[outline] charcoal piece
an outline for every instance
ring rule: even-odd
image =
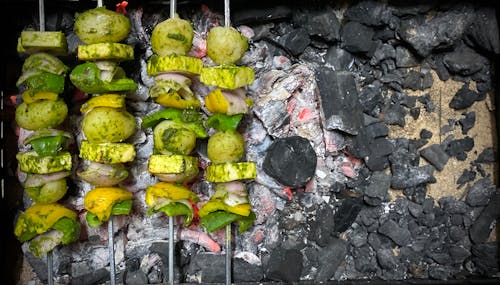
[[[430,65],[434,70],[438,76],[438,78],[442,81],[447,81],[451,76],[448,70],[444,64],[443,59],[444,54],[440,53],[442,54],[433,54],[428,57]]]
[[[391,186],[396,189],[402,189],[416,186],[427,183],[435,183],[435,179],[433,175],[434,171],[434,167],[430,165],[425,165],[420,167],[416,167],[406,164],[392,163],[390,156],[389,159],[391,162],[391,167],[392,175]]]
[[[416,106],[417,96],[408,96],[407,94],[403,93],[402,93],[404,96],[401,101],[401,105],[402,105],[408,108],[414,108]]]
[[[474,104],[474,102],[479,100],[479,95],[478,93],[474,91],[469,89],[469,85],[468,84],[464,84],[456,93],[453,97],[449,104],[449,107],[458,110],[466,109]]]
[[[445,152],[441,145],[437,144],[433,144],[425,148],[420,151],[421,156],[424,158],[438,170],[441,171],[443,170],[449,159],[449,155]]]
[[[463,225],[463,215],[457,214],[452,214],[450,218],[450,222],[451,224],[456,226]]]
[[[397,244],[401,246],[407,245],[407,244],[411,242],[411,235],[408,229],[400,226],[395,222],[392,220],[387,220],[386,222],[379,227],[378,232],[388,237]]]
[[[465,37],[467,43],[472,45],[477,48],[484,50],[490,53],[499,54],[500,52],[500,41],[499,37],[498,24],[495,11],[497,11],[492,7],[480,7],[475,10],[475,19],[471,24],[466,32]]]
[[[265,274],[266,278],[277,281],[292,282],[298,281],[302,271],[303,267],[303,257],[301,252],[296,249],[292,249],[276,248],[271,252],[267,266],[265,266]]]
[[[378,138],[385,137],[389,134],[389,129],[385,123],[379,122],[378,123],[374,123],[365,127],[364,130],[367,136],[372,140]]]
[[[496,219],[500,217],[500,191],[497,190],[494,195],[492,195],[488,204],[483,210],[473,224],[470,230],[470,237],[472,241],[477,244],[480,243],[484,243],[488,238],[491,232],[491,225]]]
[[[334,71],[328,68],[324,68],[320,70],[318,77],[318,85],[320,94],[322,114],[324,125],[328,130],[340,130],[353,135],[358,134],[359,130],[363,125],[363,117],[362,108],[358,99],[358,90],[352,73],[344,71]]]
[[[434,81],[432,74],[429,72],[425,72],[424,74],[423,72],[422,85],[422,90],[430,88],[433,85]]]
[[[233,258],[233,274],[234,282],[257,282],[261,281],[264,277],[264,275],[262,267],[256,264],[249,263],[241,258]]]
[[[408,204],[408,210],[411,215],[416,218],[418,218],[423,212],[423,206],[421,205],[410,201]]]
[[[456,9],[436,14],[434,17],[412,17],[408,19],[402,20],[399,32],[401,39],[411,45],[420,56],[427,57],[433,51],[439,49],[451,48],[462,36],[465,30],[474,18],[473,8],[464,6],[462,9]]]
[[[353,63],[353,57],[349,52],[345,50],[335,46],[331,46],[327,51],[327,52],[325,56],[325,63],[330,65],[333,66],[334,70],[338,71],[345,70],[349,70],[350,65]]]
[[[109,271],[105,268],[100,268],[98,269],[93,271],[89,273],[77,276],[73,276],[71,280],[71,284],[80,285],[88,285],[99,284],[102,282],[106,282],[104,281],[109,280]]]
[[[388,24],[393,16],[386,4],[376,1],[361,1],[347,8],[344,15],[348,20],[360,22],[360,23],[371,26],[380,26]]]
[[[365,163],[368,168],[372,171],[382,171],[388,167],[389,165],[389,161],[387,156],[383,156],[369,155],[369,156],[365,158]]]
[[[450,268],[451,267],[435,264],[431,264],[428,269],[428,273],[430,278],[432,279],[441,280],[446,280],[450,277],[452,276],[452,272]]]
[[[327,262],[321,262],[321,265],[317,272],[315,279],[316,282],[325,282],[332,278],[341,264],[344,262],[347,251],[347,243],[343,240],[334,237],[326,247],[322,249],[319,253],[318,259],[322,261],[329,261]],[[290,266],[293,260],[289,259],[284,262],[286,262],[285,266],[288,266],[294,269],[294,266]],[[301,270],[296,269],[299,274],[296,279],[292,280],[281,279],[287,281],[297,281],[300,274]]]
[[[246,9],[236,9],[232,16],[231,20],[237,25],[242,25],[254,23],[261,24],[278,20],[283,19],[291,18],[292,14],[292,9],[288,6],[283,6],[279,5],[277,6],[273,6],[261,8],[253,9],[246,7]]]
[[[373,29],[362,24],[358,22],[353,21],[349,21],[342,26],[341,33],[342,47],[348,51],[352,53],[359,53],[367,55],[369,57],[371,57],[375,50],[377,46],[376,42],[373,41],[374,31]]]
[[[396,66],[399,67],[414,67],[418,65],[418,61],[417,59],[410,50],[403,46],[397,46],[396,49]]]
[[[420,133],[420,138],[424,139],[428,139],[432,138],[433,133],[430,131],[426,129],[422,129]]]
[[[387,42],[391,40],[395,39],[395,31],[388,28],[380,30],[378,29],[376,30],[373,39],[376,40],[380,40],[383,42]]]
[[[390,197],[389,196],[388,191],[390,187],[391,180],[391,176],[383,172],[374,172],[370,178],[367,186],[364,190],[365,200],[369,205],[376,206],[380,205],[383,201],[388,201]]]
[[[449,254],[445,252],[428,252],[427,251],[426,256],[432,259],[437,263],[443,265],[451,264],[451,258]]]
[[[379,267],[375,258],[373,258],[374,253],[372,249],[368,246],[367,247],[366,245],[359,248],[355,248],[353,251],[354,263],[355,269],[359,271],[360,272],[367,273],[371,273],[376,272]]]
[[[487,63],[487,59],[482,56],[469,47],[463,45],[459,47],[452,52],[445,54],[443,58],[443,62],[444,64],[452,74],[457,74],[463,76],[467,76],[472,75],[480,71]]]
[[[137,270],[133,271],[127,271],[125,274],[125,284],[135,285],[139,285],[148,284],[148,278],[145,273],[141,270]]]
[[[434,206],[434,199],[430,197],[425,199],[422,205],[423,205],[423,212],[425,213],[429,213],[433,212]]]
[[[411,108],[409,114],[410,112],[410,114],[414,120],[417,120],[419,118],[420,112],[420,108],[418,107],[414,107],[416,108]]]
[[[372,112],[383,100],[382,92],[380,88],[380,83],[377,81],[378,84],[371,84],[367,86],[360,92],[359,97],[359,101],[362,107],[363,107],[363,111],[369,114],[372,114]]]
[[[392,103],[388,108],[384,117],[384,121],[388,124],[393,125],[405,126],[405,116],[407,112],[404,107],[400,104],[396,104]]]
[[[486,148],[480,153],[475,161],[475,162],[480,163],[492,163],[496,161],[496,155],[492,147],[487,147],[489,148]]]
[[[395,245],[393,241],[389,238],[383,235],[379,234],[375,232],[373,232],[368,235],[368,243],[374,250],[378,251],[384,249],[392,249]]]
[[[382,269],[391,270],[392,270],[398,266],[398,260],[391,249],[380,249],[382,250],[377,251],[377,259]]]
[[[462,264],[465,260],[471,256],[471,252],[465,248],[461,246],[450,246],[449,250],[451,259],[453,264]]]
[[[366,244],[368,235],[366,228],[358,225],[357,227],[353,227],[352,231],[350,231],[348,235],[348,239],[352,245],[353,246],[357,248],[358,248]]]
[[[282,45],[288,49],[292,55],[297,56],[301,54],[310,43],[311,41],[305,29],[299,28],[300,29],[295,29],[282,36],[279,41]]]
[[[369,147],[370,152],[370,156],[381,157],[386,156],[390,154],[394,151],[394,147],[392,143],[386,138],[382,137],[374,139],[370,144]]]
[[[387,59],[395,59],[396,55],[395,50],[393,46],[389,44],[381,44],[379,45],[378,45],[373,55],[370,60],[370,64],[372,65],[376,65]]]
[[[462,214],[466,213],[468,209],[466,203],[462,201],[458,200],[457,201],[455,197],[441,197],[438,202],[442,209],[446,212],[450,214]],[[439,208],[435,208],[436,211]]]
[[[473,111],[463,114],[463,117],[459,120],[459,124],[461,125],[462,130],[462,134],[466,135],[470,129],[471,129],[474,127],[476,119],[476,113]]]
[[[487,242],[489,243],[484,243],[473,245],[471,250],[472,254],[472,260],[477,268],[479,273],[487,277],[491,277],[497,274],[499,270],[498,257],[498,246],[497,242]]]
[[[316,242],[321,247],[325,246],[332,237],[331,235],[334,222],[334,216],[333,211],[329,206],[320,207],[317,211],[315,220],[311,224],[310,234],[309,235],[309,239]]]
[[[490,199],[491,195],[495,193],[496,187],[491,182],[488,178],[482,178],[474,183],[473,185],[469,187],[467,195],[465,200],[467,204],[473,207],[477,207],[486,206]]]
[[[336,41],[340,39],[340,24],[333,10],[332,9],[316,10],[308,10],[301,13],[294,13],[294,22],[299,26],[303,27],[307,32],[310,36],[317,36],[324,40],[328,42],[332,42]]]
[[[414,202],[418,204],[422,204],[424,201],[426,197],[426,193],[427,193],[426,187],[420,186],[416,186],[418,187],[410,187],[403,189],[403,193],[409,200]]]
[[[451,156],[455,156],[457,159],[461,160],[461,155],[465,154],[471,150],[474,146],[474,139],[468,136],[464,137],[466,138],[452,140],[446,147],[446,153]]]
[[[364,121],[364,126],[367,127],[372,125],[373,124],[379,123],[382,121],[377,117],[376,117],[369,115],[365,113],[363,113]]]
[[[464,169],[462,173],[456,182],[458,185],[462,185],[469,182],[473,181],[476,177],[476,172],[472,170]]]
[[[383,212],[383,208],[381,207],[364,207],[359,213],[359,219],[360,223],[361,223],[367,227],[373,224],[378,224],[378,219]]]
[[[449,237],[451,241],[456,242],[457,242],[463,239],[466,234],[466,232],[463,228],[463,227],[456,225],[454,225],[450,227],[449,232]]]
[[[186,274],[193,275],[201,276],[200,282],[205,284],[208,283],[223,282],[225,274],[224,267],[225,259],[223,255],[218,255],[203,253],[198,253],[191,257],[189,264],[185,267]]]
[[[361,199],[357,198],[348,198],[350,199],[345,199],[335,212],[334,219],[334,223],[333,232],[338,233],[344,232],[356,219],[358,215],[362,208],[362,203]]]
[[[423,84],[422,86],[423,80],[423,75],[419,72],[412,70],[410,70],[410,71],[406,76],[403,82],[403,87],[405,88],[409,88],[413,90],[423,90]]]
[[[284,102],[280,100],[271,100],[264,106],[257,106],[253,108],[256,115],[261,121],[269,134],[272,135],[279,134],[282,128],[290,123],[290,116],[287,111],[286,106]]]
[[[317,156],[308,139],[298,136],[293,136],[275,140],[268,149],[264,160],[263,167],[264,172],[284,185],[292,187],[300,187],[305,185],[313,176],[316,170]]]

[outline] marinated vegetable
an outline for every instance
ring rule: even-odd
[[[97,107],[88,112],[82,122],[82,129],[87,139],[91,142],[120,142],[131,136],[135,130],[136,124],[135,118],[129,113],[123,109],[120,109],[108,107]]]
[[[233,27],[227,27],[219,26],[211,29],[208,34],[207,39],[207,55],[216,63],[222,65],[233,64],[242,58],[248,48],[248,39],[242,35]]]
[[[119,42],[125,39],[130,31],[130,22],[128,18],[121,14],[107,9],[104,7],[98,7],[75,15],[74,31],[80,39],[86,44],[105,43],[114,43]]]
[[[217,163],[234,162],[239,161],[242,157],[244,153],[244,141],[242,135],[234,131],[224,131],[216,133],[209,138],[207,146],[207,154],[212,163],[219,164]]]
[[[186,55],[191,48],[193,39],[193,29],[191,23],[185,20],[178,18],[170,18],[156,25],[151,36],[151,45],[154,52],[160,56],[175,55]]]
[[[84,198],[84,207],[87,211],[86,219],[88,224],[93,227],[101,225],[103,222],[108,221],[111,215],[128,215],[132,206],[132,194],[126,190],[116,187],[97,187],[86,194]]]

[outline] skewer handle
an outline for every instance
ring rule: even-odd
[[[115,285],[116,274],[115,270],[115,266],[114,245],[114,237],[113,222],[113,218],[112,215],[108,221],[108,248],[109,252],[110,272],[110,283],[111,285]]]
[[[225,263],[226,271],[225,276],[226,274],[226,285],[230,285],[231,283],[231,256],[232,251],[231,246],[231,224],[227,224],[229,225],[226,225],[226,256]]]
[[[102,0],[98,0],[97,3],[97,7],[102,7],[103,5],[103,1]]]
[[[175,18],[176,10],[176,0],[170,0],[170,18]]]
[[[172,285],[174,284],[174,218],[173,216],[169,216],[169,241],[168,258],[169,262],[168,264],[168,268],[169,284]]]
[[[44,32],[45,30],[45,17],[44,4],[44,0],[39,0],[39,28],[41,32]]]
[[[48,281],[48,285],[53,285],[54,283],[54,279],[53,281],[54,276],[53,275],[53,252],[51,251],[50,250],[47,254],[47,263]]]

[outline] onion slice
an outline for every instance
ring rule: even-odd
[[[48,174],[28,174],[26,179],[24,183],[24,187],[28,188],[29,187],[40,187],[50,182],[55,181],[62,179],[71,175],[71,171],[59,171],[61,172],[57,172]]]
[[[85,181],[95,186],[100,187],[106,187],[116,185],[124,180],[128,177],[128,172],[123,164],[106,164],[94,162],[90,162],[88,166],[82,171],[77,172],[78,176]]]
[[[27,136],[24,140],[24,145],[30,144],[29,143],[34,140],[45,137],[58,136],[63,136],[68,138],[71,139],[73,138],[71,134],[68,132],[56,129],[48,128],[46,129],[38,130],[34,132]]]

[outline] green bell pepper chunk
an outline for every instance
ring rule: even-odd
[[[182,110],[171,108],[167,108],[147,116],[143,118],[141,125],[142,128],[152,128],[154,127],[163,120],[172,120],[176,122],[181,123],[187,128],[194,132],[198,138],[205,138],[208,136],[203,126],[201,114],[195,110],[189,109]]]
[[[42,156],[55,155],[60,151],[67,148],[67,137],[60,135],[55,136],[44,137],[32,140],[30,143],[32,147],[38,155]]]
[[[253,223],[257,217],[255,215],[252,211],[248,217],[222,211],[216,211],[212,212],[205,216],[200,218],[202,226],[210,233],[214,231],[218,230],[229,224],[233,222],[238,222],[238,233],[240,234],[247,230]]]
[[[118,92],[129,91],[137,89],[137,85],[132,79],[126,78],[119,78],[115,75],[112,81],[108,82],[101,80],[101,72],[96,64],[91,62],[87,62],[77,66],[71,71],[70,75],[70,79],[73,84],[78,88],[84,92],[94,94],[100,94],[114,92]],[[119,77],[124,76],[121,74]]]
[[[17,88],[23,84],[25,84],[29,91],[31,95],[35,94],[42,91],[55,93],[60,94],[64,91],[65,75],[59,75],[44,71],[33,71],[31,72],[26,72],[20,77],[16,83]]]
[[[148,210],[148,214],[151,215],[157,212],[162,212],[166,214],[168,216],[183,216],[184,218],[184,227],[186,227],[190,225],[194,216],[193,209],[191,209],[183,203],[174,202],[166,205],[156,210],[153,208],[149,208]]]
[[[236,130],[244,114],[230,115],[220,113],[216,113],[208,118],[206,122],[206,127],[211,127],[219,131],[225,131],[232,130],[232,131]]]
[[[62,232],[64,235],[62,240],[62,244],[68,244],[75,241],[79,239],[80,233],[80,224],[75,220],[73,220],[69,218],[64,217],[57,221],[53,226],[53,228],[57,230]]]
[[[132,206],[132,200],[126,200],[116,204],[112,207],[111,215],[127,215],[130,213]],[[96,227],[102,225],[104,221],[99,220],[97,216],[91,212],[87,212],[86,215],[86,220],[87,224],[91,227]]]

